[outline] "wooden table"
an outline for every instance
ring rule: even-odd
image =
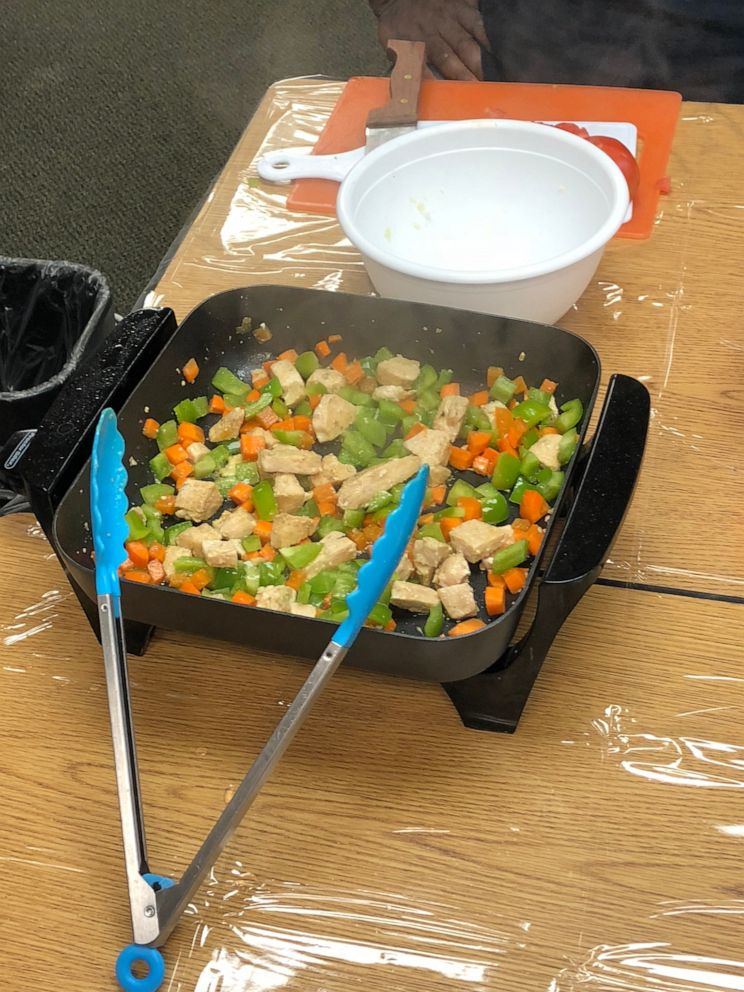
[[[744,212],[744,107],[687,105],[683,109],[670,168],[673,185],[649,242],[613,242],[589,291],[564,321],[598,347],[605,372],[622,371],[643,378],[654,396],[649,448],[637,496],[604,575],[560,633],[515,737],[466,731],[440,688],[341,670],[166,948],[169,990],[208,992],[501,989],[506,990],[682,992],[744,988],[741,868],[744,737],[741,728],[744,672],[744,511],[741,497],[744,360],[740,297]],[[0,970],[3,990],[109,990],[114,956],[130,937],[100,651],[47,544],[28,516],[0,520],[4,567],[0,573],[0,711],[2,919]],[[307,668],[289,659],[253,656],[228,645],[163,634],[130,666],[153,869],[174,875],[182,869],[303,678]],[[260,146],[296,143],[298,130],[312,139],[339,93],[341,84],[296,79],[272,87],[150,298],[184,314],[205,296],[231,286],[270,281],[369,292],[360,261],[328,218],[289,217],[281,212],[282,193],[255,185],[251,163]]]

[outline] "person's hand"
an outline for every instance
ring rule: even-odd
[[[378,18],[378,35],[384,48],[391,39],[422,41],[426,42],[426,61],[446,78],[460,80],[482,79],[481,48],[490,48],[478,7],[478,0],[371,0],[371,5]]]

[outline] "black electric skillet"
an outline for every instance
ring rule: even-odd
[[[558,402],[579,396],[585,408],[581,442],[597,395],[601,367],[595,350],[582,338],[551,326],[419,304],[278,286],[259,286],[222,292],[201,304],[176,328],[171,311],[140,311],[126,318],[93,363],[81,370],[51,411],[20,468],[33,502],[84,607],[95,599],[88,507],[88,461],[91,432],[100,409],[108,403],[118,409],[120,429],[127,443],[130,500],[139,502],[138,488],[152,481],[147,466],[154,449],[140,431],[146,415],[168,420],[174,405],[185,396],[205,393],[215,370],[223,364],[243,377],[267,358],[291,346],[302,352],[330,333],[343,334],[343,350],[358,358],[383,346],[441,368],[451,368],[466,391],[483,388],[488,365],[501,365],[510,377],[520,373],[532,384],[548,377],[559,382]],[[593,441],[580,447],[566,471],[566,482],[554,508],[540,554],[531,563],[526,587],[505,613],[471,636],[431,640],[420,634],[421,617],[399,612],[395,633],[364,628],[349,656],[348,665],[416,680],[459,683],[485,672],[520,664],[539,666],[562,622],[599,573],[631,496],[644,449],[649,413],[648,393],[642,384],[625,376],[613,376]],[[128,620],[232,641],[243,646],[315,659],[327,643],[332,625],[326,622],[182,594],[176,590],[124,582],[123,611]],[[518,646],[509,647],[528,596],[539,581],[540,596],[532,629]],[[271,327],[273,338],[264,345],[237,330],[246,315]],[[184,387],[178,369],[193,356],[202,370],[195,386]],[[476,577],[476,599],[482,603],[483,575]]]

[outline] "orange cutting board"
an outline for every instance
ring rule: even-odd
[[[419,105],[419,120],[461,120],[481,118],[504,118],[520,120],[616,121],[633,123],[638,131],[638,155],[641,177],[640,187],[633,204],[633,217],[617,232],[620,237],[647,239],[652,231],[660,191],[659,184],[664,180],[682,97],[676,92],[564,85],[431,81],[423,82]],[[366,118],[370,110],[384,105],[389,100],[389,78],[356,77],[349,80],[314,148],[313,154],[333,154],[364,146]],[[286,203],[290,210],[334,215],[338,183],[321,179],[305,179],[296,181]]]

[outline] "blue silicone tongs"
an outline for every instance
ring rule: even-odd
[[[124,992],[157,992],[166,970],[158,947],[163,945],[265,782],[305,720],[313,704],[350,649],[372,608],[378,601],[404,553],[419,517],[428,479],[427,465],[404,488],[399,505],[388,517],[383,535],[373,545],[369,561],[359,570],[357,587],[347,598],[348,618],[341,624],[277,726],[178,882],[149,872],[127,672],[125,639],[120,607],[119,568],[128,531],[124,517],[127,510],[126,471],[122,462],[125,447],[112,410],[102,412],[95,434],[91,463],[91,512],[96,568],[96,587],[103,650],[134,943],[123,950],[117,959],[116,976]],[[148,973],[140,978],[132,972],[137,962],[145,963]]]

